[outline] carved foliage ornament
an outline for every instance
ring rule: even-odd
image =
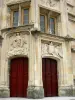
[[[28,39],[27,35],[23,34],[25,35],[23,35],[19,33],[18,32],[14,38],[14,36],[10,37],[9,49],[8,56],[16,55],[20,55],[18,54],[23,55],[28,55],[28,48],[29,50],[28,45]]]
[[[17,33],[16,36],[16,38],[12,41],[10,45],[11,45],[11,49],[16,48],[23,48],[26,43],[27,45],[27,43],[25,39],[21,37],[19,33]]]
[[[50,44],[44,43],[42,43],[42,56],[48,56],[46,55],[50,56],[49,55],[55,56],[59,58],[59,57],[62,58],[63,57],[61,45],[54,45],[52,41]]]

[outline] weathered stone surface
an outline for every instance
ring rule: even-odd
[[[28,98],[34,98],[32,99],[43,98],[44,96],[44,91],[43,87],[39,87],[31,86],[29,88],[28,86],[27,94]]]
[[[7,89],[0,89],[0,98],[3,98],[10,97],[9,90]]]
[[[74,96],[75,98],[75,88],[71,87],[66,88],[65,86],[63,89],[60,89],[60,95],[58,96],[66,96],[70,97]]]

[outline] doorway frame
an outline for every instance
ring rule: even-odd
[[[42,56],[41,59],[41,67],[42,65],[42,59],[45,58],[49,58],[57,61],[57,71],[58,83],[58,96],[60,96],[60,90],[61,80],[61,76],[60,78],[61,74],[61,63],[60,65],[61,59],[60,58],[52,56],[48,55],[50,56],[46,55],[48,56]],[[41,69],[41,76],[42,74],[42,67]],[[43,79],[42,81],[42,86],[43,84]]]
[[[24,57],[24,58],[28,58],[28,82],[29,80],[29,57],[25,55],[19,55],[15,56],[16,55],[9,57],[8,60],[8,69],[7,82],[9,94],[9,98],[10,96],[10,73],[11,61],[12,59]]]

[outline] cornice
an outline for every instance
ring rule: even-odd
[[[31,0],[22,0],[14,1],[16,0],[10,1],[10,0],[7,2],[7,6],[10,6],[23,3],[27,2],[31,2]]]
[[[34,34],[36,34],[44,38],[48,38],[47,39],[51,38],[55,40],[57,40],[62,42],[66,41],[65,42],[69,41],[67,42],[71,41],[75,41],[75,38],[72,37],[68,35],[66,36],[59,36],[54,34],[46,33],[42,33],[41,31],[34,29],[32,32],[32,34],[36,35]]]
[[[26,25],[15,27],[6,28],[1,30],[1,34],[5,33],[3,32],[10,33],[23,32],[28,30],[32,30],[30,29],[34,27],[34,24],[30,24],[32,25]]]
[[[48,33],[44,33],[39,30],[34,28],[34,24],[30,24],[32,25],[26,25],[22,26],[14,27],[3,29],[1,31],[1,36],[4,32],[6,34],[15,33],[26,32],[27,31],[31,32],[32,35],[36,36],[36,35],[41,37],[42,38],[48,39],[52,39],[63,42],[65,41],[66,42],[75,41],[75,38],[72,37],[68,35],[66,36],[60,36],[53,34]]]

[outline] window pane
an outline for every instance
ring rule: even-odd
[[[28,16],[29,11],[30,10],[26,9],[24,10],[24,14],[27,14]]]
[[[50,18],[50,33],[55,34],[55,23],[54,20],[55,22],[54,18]]]
[[[42,15],[40,17],[40,28],[42,32],[45,32],[45,17],[46,16]]]
[[[24,24],[28,24],[29,22],[29,11],[30,10],[26,9],[24,11]]]
[[[13,18],[13,26],[18,26],[18,11],[14,11]]]

